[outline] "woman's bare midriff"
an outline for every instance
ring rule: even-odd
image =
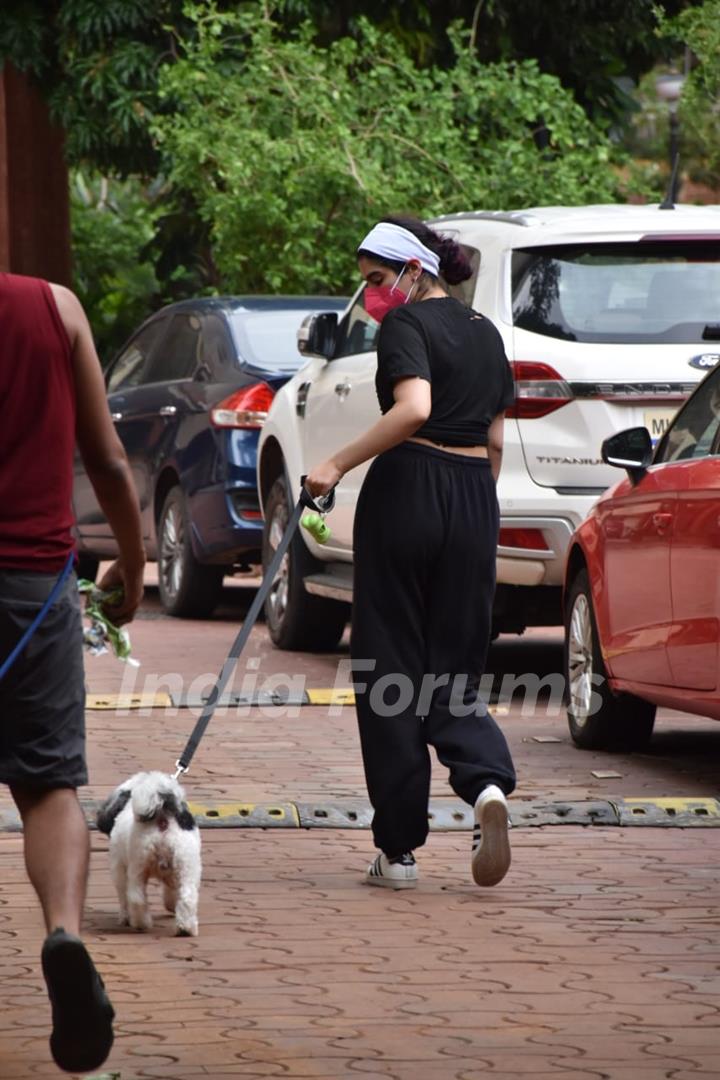
[[[411,437],[407,441],[416,443],[434,448],[443,450],[445,452],[459,454],[466,456],[488,458],[488,450],[486,446],[473,446],[469,447],[457,446],[450,446],[443,444],[421,437]]]

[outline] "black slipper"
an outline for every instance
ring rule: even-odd
[[[50,1049],[56,1064],[65,1071],[75,1073],[88,1072],[101,1066],[108,1056],[113,1043],[112,1023],[114,1010],[105,992],[104,985],[82,941],[58,927],[46,938],[42,951],[42,966],[52,1007],[53,1029],[50,1039]]]

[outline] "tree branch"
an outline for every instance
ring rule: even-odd
[[[475,7],[472,20],[470,37],[469,40],[469,51],[472,52],[476,49],[477,34],[479,19],[484,0],[478,0]]]

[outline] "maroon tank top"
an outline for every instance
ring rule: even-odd
[[[76,407],[70,343],[48,283],[38,279],[0,272],[0,568],[53,572],[61,569],[74,546],[72,502],[73,466],[76,420]]]

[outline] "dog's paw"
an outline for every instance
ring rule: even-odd
[[[122,927],[127,927],[131,924],[127,912],[121,912],[118,917],[118,925]]]
[[[148,913],[143,915],[139,915],[131,916],[129,920],[129,924],[131,928],[139,932],[145,932],[150,930],[153,924],[151,916]]]
[[[198,925],[197,920],[189,924],[177,925],[176,927],[175,936],[182,937],[191,937],[198,936]]]

